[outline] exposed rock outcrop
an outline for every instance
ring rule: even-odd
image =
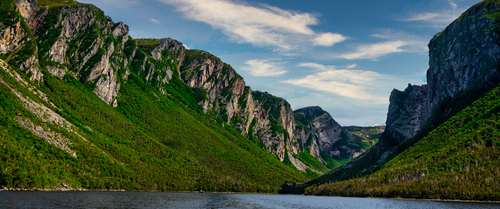
[[[419,86],[409,86],[403,93],[395,89],[391,95],[387,123],[387,136],[401,143],[414,136],[440,106],[444,107],[448,101],[460,94],[469,94],[466,92],[478,91],[491,88],[500,82],[499,62],[500,58],[500,38],[497,26],[498,22],[490,14],[500,10],[500,4],[491,2],[487,3],[482,2],[466,11],[461,17],[453,22],[442,32],[437,34],[429,43],[429,69],[427,73],[427,85]],[[435,117],[451,117],[438,115]]]
[[[426,85],[419,86],[415,85],[410,85],[402,92],[395,89],[391,94],[388,115],[386,123],[388,124],[386,131],[387,136],[392,139],[397,140],[397,143],[401,143],[414,136],[424,124],[427,118],[421,114],[427,109],[427,90]]]
[[[68,72],[89,85],[95,85],[94,92],[105,102],[115,107],[117,106],[117,102],[116,97],[120,88],[120,84],[118,81],[118,72],[119,66],[126,66],[128,61],[124,56],[123,50],[125,43],[128,39],[128,26],[120,22],[116,24],[110,19],[106,19],[102,11],[92,5],[81,5],[81,6],[53,8],[39,10],[40,13],[37,18],[30,20],[30,26],[36,32],[35,34],[40,40],[49,37],[55,37],[44,41],[49,46],[46,50],[42,49],[39,56],[44,62],[45,66],[51,74],[60,77],[64,77]]]
[[[29,75],[31,81],[42,81],[43,75],[39,69],[38,58],[36,55],[37,47],[34,41],[30,30],[27,26],[26,23],[33,15],[36,8],[36,0],[16,0],[15,4],[19,12],[20,16],[13,12],[7,12],[1,15],[10,18],[10,21],[4,21],[0,23],[0,54],[9,54],[8,60],[10,64],[14,64]]]
[[[340,126],[333,118],[330,114],[319,107],[316,106],[312,107],[308,107],[297,110],[294,111],[297,127],[297,135],[301,142],[301,151],[309,152],[309,154],[317,159],[324,164],[327,165],[326,161],[321,154],[323,153],[330,158],[341,159],[348,159],[355,158],[363,153],[367,150],[362,145],[364,142],[372,144],[375,143],[367,138],[355,135]]]

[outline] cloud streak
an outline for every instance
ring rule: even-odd
[[[315,15],[308,13],[303,13],[292,11],[283,10],[279,8],[267,5],[263,5],[259,7],[250,6],[240,2],[237,3],[230,0],[158,0],[169,5],[173,5],[179,11],[185,14],[188,19],[206,23],[214,28],[219,29],[234,41],[240,43],[249,43],[258,46],[269,46],[291,51],[304,43],[328,47],[347,39],[348,38],[336,33],[318,33],[312,30],[309,26],[318,24],[318,20]]]
[[[374,37],[387,40],[377,43],[363,44],[356,46],[354,46],[355,50],[354,51],[345,53],[338,55],[332,56],[335,58],[339,58],[351,60],[358,59],[367,59],[376,60],[379,58],[390,54],[397,53],[409,52],[416,53],[427,52],[427,43],[420,38],[410,34],[402,33],[395,33],[390,30],[386,30],[381,33],[375,33],[370,36]]]
[[[346,69],[338,69],[334,66],[328,66],[315,63],[302,63],[298,66],[312,68],[322,71],[317,73],[309,75],[303,78],[297,79],[290,79],[281,82],[320,91],[331,93],[344,97],[361,100],[367,100],[379,103],[388,103],[387,95],[380,95],[374,92],[380,89],[378,84],[386,82],[390,77],[386,75],[383,75],[373,71],[369,71]]]
[[[460,16],[463,11],[465,11],[465,8],[458,8],[458,5],[452,0],[448,0],[448,5],[452,8],[437,12],[428,12],[411,14],[410,16],[402,20],[403,21],[414,21],[423,22],[427,24],[426,27],[442,28],[446,27],[448,25]]]
[[[159,25],[162,25],[160,24],[162,23],[157,20],[153,18],[149,19],[150,21],[155,23]]]
[[[252,60],[249,60],[245,62],[246,66],[243,66],[241,69],[250,73],[252,76],[257,77],[266,77],[279,76],[286,73],[287,71],[283,69],[282,63],[274,62],[270,60],[260,59],[256,59]]]

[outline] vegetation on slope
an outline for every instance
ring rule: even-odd
[[[500,200],[500,171],[498,167],[500,163],[500,151],[495,148],[500,142],[500,88],[497,87],[480,99],[464,109],[430,133],[420,141],[387,163],[378,171],[366,177],[309,187],[305,190],[307,194],[326,195],[389,197],[423,198],[442,199],[453,199]]]
[[[151,53],[154,49],[160,45],[159,39],[134,39],[137,44],[137,46],[143,50],[147,55],[151,54]]]
[[[45,6],[52,7],[69,6],[75,6],[86,5],[88,4],[78,2],[74,0],[37,0],[37,6],[41,6],[39,7]]]
[[[35,188],[58,188],[63,182],[73,188],[181,191],[196,191],[275,192],[284,181],[299,182],[306,180],[303,175],[283,164],[274,156],[261,149],[261,145],[245,138],[231,126],[222,127],[208,117],[200,113],[197,101],[200,92],[191,88],[179,79],[176,73],[165,87],[166,95],[161,93],[153,80],[146,81],[141,65],[147,57],[141,49],[137,49],[136,55],[128,66],[120,66],[119,73],[121,88],[118,97],[118,108],[111,107],[98,98],[93,91],[94,87],[68,73],[62,78],[51,75],[46,68],[45,59],[41,59],[41,69],[44,74],[43,83],[31,83],[26,75],[18,71],[24,79],[35,89],[40,89],[57,108],[44,101],[16,81],[5,70],[0,69],[0,89],[0,148],[0,187]],[[77,135],[52,123],[46,123],[29,111],[9,87],[14,89],[38,103],[44,104],[76,126]],[[76,158],[32,133],[17,122],[18,118],[31,121],[34,125],[44,127],[72,141],[70,149],[76,152]],[[86,53],[85,42],[89,34],[83,33],[81,45],[70,45],[70,51],[78,52],[79,56]],[[176,68],[169,59],[157,63],[150,59],[147,65],[153,65],[160,70],[164,67]],[[134,47],[140,45],[131,39],[123,52],[129,58]],[[125,82],[122,77],[126,68],[130,69],[130,74]],[[45,42],[38,41],[40,51],[44,50]],[[95,33],[92,35],[102,38],[103,33]],[[53,32],[47,28],[49,35]]]
[[[364,127],[354,126],[345,126],[344,129],[358,136],[363,138],[363,142],[366,143],[370,144],[370,146],[374,146],[379,140],[385,128],[385,126]]]
[[[295,181],[304,180],[300,175],[282,164],[274,157],[258,147],[230,128],[225,129],[216,125],[177,102],[166,97],[158,98],[152,94],[161,95],[134,75],[130,78],[119,96],[122,103],[116,110],[106,104],[77,80],[68,74],[64,79],[50,76],[47,71],[42,88],[52,102],[63,110],[55,110],[82,130],[80,134],[90,141],[87,142],[54,126],[50,129],[60,131],[75,144],[70,148],[76,150],[78,158],[73,158],[63,151],[23,128],[14,119],[19,112],[33,121],[37,121],[36,117],[24,109],[22,103],[3,85],[1,105],[0,111],[2,115],[0,145],[5,148],[0,151],[1,168],[0,185],[7,187],[38,188],[52,188],[64,182],[75,188],[107,189],[156,190],[174,191],[185,190],[274,192],[284,180]],[[10,80],[9,84],[17,89],[23,89],[3,73],[2,80]]]

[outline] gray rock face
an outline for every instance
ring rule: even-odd
[[[414,85],[409,85],[406,90],[402,92],[394,89],[390,97],[390,104],[386,124],[388,124],[386,132],[392,139],[396,139],[399,144],[414,136],[424,124],[427,118],[424,117],[422,113],[426,112],[427,96],[427,86],[425,85],[420,86]]]
[[[104,102],[115,107],[118,105],[116,98],[120,88],[118,81],[118,68],[127,66],[129,60],[123,56],[124,45],[128,38],[128,26],[120,22],[116,24],[109,18],[99,18],[103,14],[98,8],[92,5],[84,5],[72,7],[61,7],[58,21],[52,28],[59,28],[61,33],[55,42],[47,53],[39,56],[47,60],[47,69],[53,76],[64,77],[68,72],[82,81],[95,84],[94,93],[98,95]],[[45,31],[39,31],[40,26],[44,24],[48,9],[35,18],[31,18],[29,22],[29,27],[36,31],[35,35],[40,36],[47,32]],[[121,42],[112,41],[117,38],[121,39]],[[41,11],[35,8],[34,14]]]
[[[159,39],[160,45],[153,50],[150,56],[156,60],[160,60],[162,55],[161,52],[165,50],[167,50],[180,59],[182,57],[181,54],[186,50],[182,43],[176,40],[169,38]],[[167,57],[167,59],[171,59],[174,57]]]
[[[222,118],[226,125],[233,125],[244,135],[250,137],[254,137],[263,143],[268,152],[274,153],[283,161],[285,158],[287,150],[293,154],[297,154],[298,150],[296,145],[295,126],[294,114],[289,104],[284,100],[262,92],[252,92],[251,88],[246,86],[242,77],[229,65],[224,63],[218,58],[207,52],[196,50],[185,50],[184,46],[180,42],[170,39],[162,39],[159,46],[152,51],[151,56],[154,60],[159,60],[167,54],[169,59],[174,59],[179,62],[178,69],[177,69],[181,79],[191,87],[203,89],[206,93],[206,99],[198,103],[203,106],[204,113],[211,114],[215,118]],[[299,169],[305,171],[304,167],[301,163],[295,162],[301,160],[293,159]],[[263,108],[266,105],[267,109]]]
[[[302,143],[302,147],[306,148],[306,144],[311,144],[310,150],[310,154],[321,161],[321,162],[325,163],[320,154],[320,150],[321,151],[332,157],[337,157],[340,155],[340,151],[333,149],[333,144],[341,138],[341,134],[342,130],[340,125],[332,118],[330,114],[326,112],[319,107],[315,106],[316,107],[308,107],[300,109],[295,111],[295,116],[298,122],[302,125],[297,128],[297,131]]]
[[[500,5],[496,3],[489,3],[469,9],[463,17],[455,21],[448,26],[445,31],[435,36],[429,44],[430,67],[427,73],[428,87],[428,97],[427,104],[428,108],[423,117],[428,118],[444,98],[449,97],[453,97],[459,93],[472,88],[483,88],[489,86],[497,85],[500,79],[500,74],[498,70],[500,55],[500,50],[499,35],[495,26],[498,22],[486,17],[487,11],[496,11],[500,10]]]
[[[387,124],[387,132],[392,138],[402,142],[414,136],[441,104],[448,99],[452,98],[461,93],[471,90],[485,89],[497,85],[500,81],[500,74],[498,70],[500,55],[500,37],[495,28],[498,22],[487,17],[488,12],[500,10],[500,5],[496,3],[482,3],[473,7],[452,23],[441,33],[437,34],[429,43],[429,69],[427,73],[427,85],[419,86],[410,86],[403,92],[394,90],[391,95]]]
[[[332,158],[339,158],[342,156],[349,156],[354,158],[365,152],[367,150],[361,149],[358,145],[353,142],[358,137],[343,128],[336,122],[330,114],[319,107],[316,106],[312,107],[308,107],[297,110],[294,111],[297,122],[297,134],[301,141],[302,151],[309,151],[310,154],[326,165],[325,160],[321,157],[321,152]],[[336,143],[341,140],[345,143],[336,144]],[[343,145],[345,144],[350,146]]]
[[[253,135],[264,144],[268,151],[269,152],[274,153],[283,161],[287,152],[294,154],[298,154],[299,146],[297,143],[297,138],[295,134],[295,120],[293,112],[289,103],[285,100],[274,96],[265,92],[256,91],[251,94],[253,103],[247,104],[253,106],[253,114],[248,117],[251,118],[255,118],[256,122],[252,128],[253,132],[246,133],[249,135]],[[305,171],[305,169],[301,163],[293,163],[300,171]],[[298,161],[300,160],[296,159],[294,160]]]

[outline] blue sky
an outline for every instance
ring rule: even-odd
[[[82,2],[91,3],[99,7],[116,22],[121,21],[130,26],[130,35],[134,38],[171,38],[179,40],[192,49],[202,49],[219,57],[234,68],[254,90],[266,91],[289,101],[294,110],[308,106],[319,106],[330,113],[340,125],[358,125],[362,126],[384,124],[386,119],[390,93],[395,88],[403,91],[409,83],[419,85],[426,82],[425,73],[428,68],[428,52],[427,45],[431,38],[479,0],[416,0],[412,1],[392,0],[359,0],[351,1],[331,0],[327,1],[311,0],[307,1],[295,0],[100,0],[82,0]]]

